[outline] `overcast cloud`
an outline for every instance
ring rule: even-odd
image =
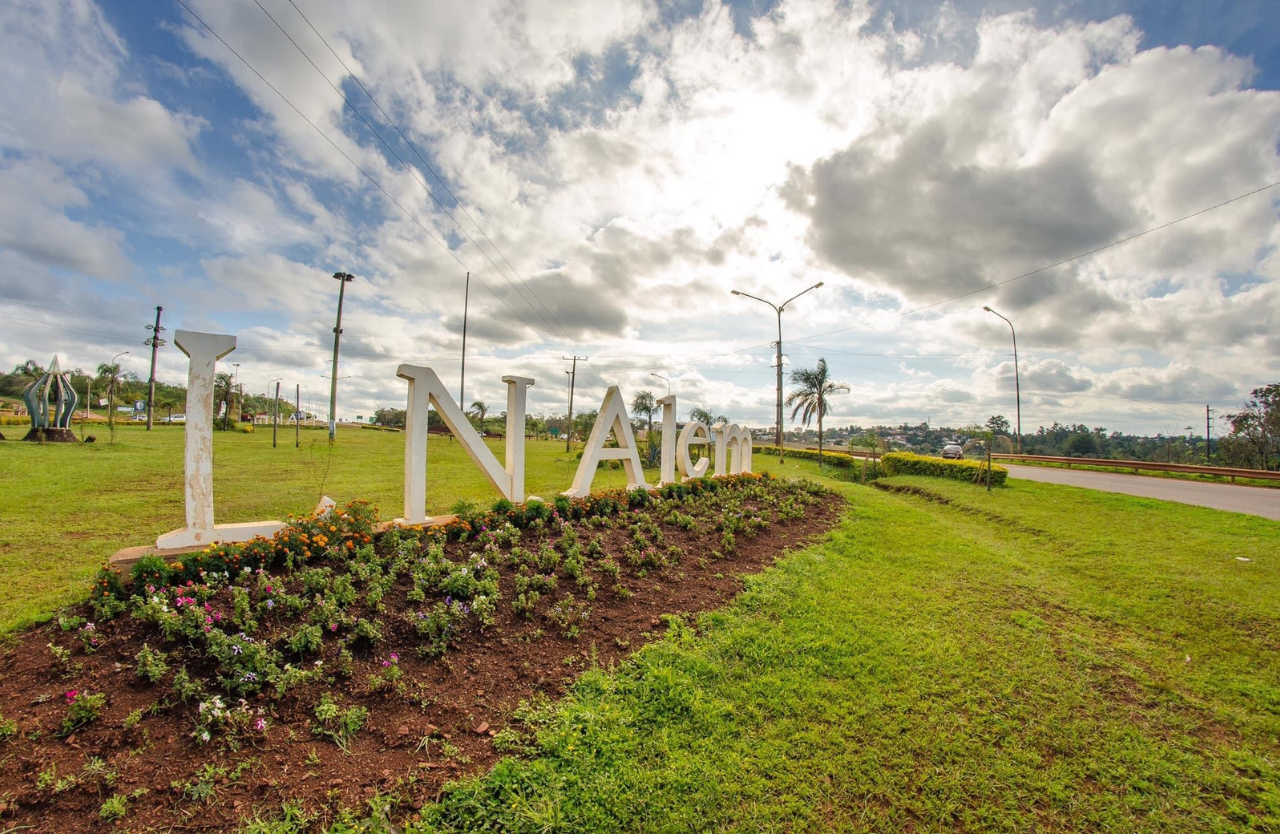
[[[1136,431],[1179,431],[1208,405],[1231,411],[1251,388],[1280,379],[1279,188],[1122,245],[991,289],[986,288],[1280,180],[1280,69],[1239,48],[1251,25],[1228,6],[1209,20],[1174,11],[1149,21],[1124,2],[1059,5],[786,0],[773,4],[483,0],[476,2],[261,0],[274,22],[251,0],[196,0],[190,5],[253,69],[176,4],[143,8],[84,0],[19,0],[0,11],[0,208],[0,366],[60,354],[64,365],[91,367],[128,348],[127,367],[145,373],[144,325],[161,303],[168,326],[238,333],[241,378],[251,390],[275,377],[322,391],[339,270],[357,274],[347,293],[340,415],[350,417],[404,401],[396,364],[423,361],[457,380],[466,274],[470,270],[467,396],[501,403],[503,373],[533,376],[532,411],[564,412],[564,355],[586,355],[577,403],[599,401],[607,384],[666,393],[653,371],[670,376],[683,411],[697,404],[759,426],[772,420],[774,312],[730,293],[733,288],[779,301],[824,280],[785,312],[785,346],[793,368],[826,357],[835,376],[852,384],[828,424],[920,421],[959,425],[1014,412],[1009,326],[980,309],[991,304],[1018,325],[1024,429],[1058,420]],[[159,372],[173,382],[186,378],[181,355],[166,348]],[[382,137],[377,138],[331,85],[336,85]]]

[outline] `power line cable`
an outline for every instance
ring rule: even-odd
[[[381,185],[372,175],[356,162],[277,88],[197,14],[191,8],[184,0],[176,1],[203,27],[270,89],[335,150],[354,167],[412,222],[439,246],[464,269],[471,269],[463,261],[413,214]],[[482,279],[476,276],[478,282],[521,322],[540,338],[547,338],[530,324]],[[557,344],[547,341],[549,345]]]
[[[488,254],[461,225],[448,209],[431,191],[414,170],[392,147],[364,115],[315,63],[307,53],[262,4],[259,0],[253,0],[258,7],[295,48],[315,71],[342,99],[345,105],[352,110],[366,127],[445,214],[480,253],[486,259],[532,311],[551,329],[552,323],[520,291],[518,287],[507,277]]]
[[[394,128],[401,138],[446,192],[457,206],[508,267],[528,288],[530,293],[555,323],[564,338],[569,339],[569,334],[553,313],[511,263],[502,251],[460,201],[437,171],[432,167],[417,147],[385,110],[356,74],[346,63],[293,0],[288,0],[295,10],[357,85],[388,123]]]
[[[1194,218],[1276,187],[1280,185],[1280,181],[1275,181],[1258,188],[1134,234],[1010,278],[988,284],[982,287],[936,302],[899,313],[894,318],[901,318],[944,305],[954,301],[1000,287],[1115,247]],[[789,341],[796,342],[857,329],[857,325],[795,338]]]

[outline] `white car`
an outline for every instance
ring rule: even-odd
[[[185,423],[186,419],[185,414],[176,414],[169,417],[164,418],[164,422],[169,423]]]

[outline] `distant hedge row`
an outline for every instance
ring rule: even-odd
[[[786,449],[786,456],[800,459],[816,461],[820,460],[825,464],[840,468],[851,468],[860,463],[861,458],[856,459],[846,452],[825,450],[821,456],[814,450],[802,449]],[[778,446],[755,446],[753,450],[768,455],[778,456]]]
[[[949,460],[902,452],[894,452],[883,455],[881,459],[889,475],[913,475],[948,478],[975,483],[985,483],[987,467],[985,463],[971,460]],[[991,485],[1004,485],[1008,475],[1008,469],[994,464],[991,468]]]

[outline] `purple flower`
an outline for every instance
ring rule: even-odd
[[[232,649],[233,654],[238,655],[242,654],[242,648],[238,645],[233,644]]]
[[[266,605],[267,609],[272,609],[276,606],[273,600],[267,600]]]

